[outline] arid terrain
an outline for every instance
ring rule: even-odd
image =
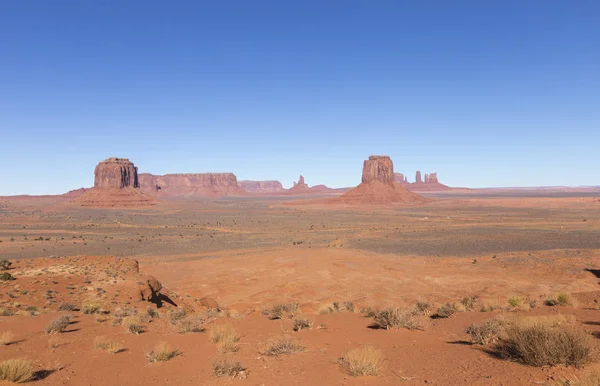
[[[467,328],[493,319],[512,326],[537,317],[569,329],[585,330],[593,348],[600,345],[600,202],[592,192],[454,191],[423,193],[429,201],[418,206],[326,204],[328,198],[306,200],[287,196],[160,200],[153,206],[138,208],[88,208],[75,203],[65,196],[0,198],[0,257],[13,263],[5,270],[14,280],[0,280],[0,360],[23,358],[32,363],[36,385],[51,385],[307,384],[496,385],[568,385],[591,376],[600,369],[600,360],[573,361],[573,365],[535,366],[505,355],[495,338],[481,346]],[[374,348],[362,352],[369,361],[378,359],[376,375],[355,376],[353,357],[364,347]],[[395,306],[401,325],[383,326],[380,311]],[[70,315],[63,328],[50,328],[63,315]],[[157,292],[152,278],[157,279],[164,287]],[[164,341],[172,349],[155,347]]]

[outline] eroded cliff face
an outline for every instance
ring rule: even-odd
[[[137,169],[129,159],[125,158],[119,158],[113,157],[100,162],[96,167],[94,172],[95,176],[94,184],[94,188],[105,189],[120,189],[130,187],[135,188],[139,187]]]
[[[140,187],[145,191],[167,196],[217,196],[244,195],[246,192],[238,186],[237,177],[232,173],[200,173],[155,175],[143,173],[138,176]]]
[[[266,193],[264,194],[273,193],[282,193],[286,191],[282,186],[281,182],[275,180],[265,181],[256,181],[244,180],[242,181],[238,181],[238,185],[247,192],[252,193]]]
[[[372,181],[379,181],[385,184],[394,184],[394,177],[393,164],[389,156],[371,155],[368,160],[365,160],[363,164],[362,181],[364,183],[368,183]]]

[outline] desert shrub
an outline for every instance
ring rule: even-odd
[[[321,314],[328,314],[332,313],[348,311],[349,312],[354,312],[354,306],[353,302],[349,301],[339,302],[340,301],[336,301],[324,306],[319,310],[320,315]]]
[[[270,308],[263,309],[262,314],[266,316],[270,319],[273,320],[277,319],[281,319],[284,315],[293,316],[298,309],[298,303],[289,303],[287,304],[278,304],[274,305]]]
[[[147,360],[151,363],[158,362],[165,362],[173,358],[178,355],[178,351],[173,349],[165,342],[160,342],[162,343],[157,344],[153,349],[146,353]]]
[[[169,319],[172,324],[175,324],[180,320],[184,319],[188,314],[187,310],[185,309],[176,309],[178,310],[171,311],[169,314]]]
[[[229,360],[225,358],[218,358],[213,362],[212,366],[213,370],[213,374],[218,377],[228,376],[234,378],[239,376],[243,377],[245,373],[245,367],[238,361]]]
[[[558,293],[555,297],[551,297],[546,300],[545,303],[548,306],[568,306],[573,307],[577,304],[575,300],[570,294],[565,292],[560,292],[562,293]]]
[[[571,325],[558,325],[552,320],[545,321],[539,316],[536,320],[524,320],[509,324],[506,329],[505,336],[496,347],[497,352],[504,357],[532,366],[574,365],[579,366],[588,362],[595,356],[595,347],[591,337],[588,333]]]
[[[267,342],[263,351],[262,352],[263,355],[272,356],[278,356],[284,354],[291,354],[301,352],[306,348],[302,344],[294,340],[290,337],[286,335],[273,338]]]
[[[522,307],[524,303],[524,299],[522,297],[516,296],[510,296],[507,301],[510,307],[514,308],[518,308]]]
[[[496,319],[492,319],[487,321],[486,321],[479,325],[472,324],[466,329],[466,333],[470,335],[472,342],[476,344],[485,345],[497,342],[502,332],[505,325],[500,320]]]
[[[344,301],[343,304],[345,310],[349,312],[353,313],[355,308],[353,302],[349,301]]]
[[[294,320],[293,326],[293,330],[295,331],[299,331],[303,329],[309,329],[312,327],[313,323],[308,320],[307,318],[303,317],[296,317]]]
[[[600,372],[594,372],[586,376],[578,377],[574,375],[566,378],[562,377],[552,385],[557,386],[596,386],[600,385]]]
[[[420,318],[415,314],[413,310],[407,309],[403,309],[392,307],[390,307],[378,312],[378,313],[374,318],[375,325],[379,328],[388,329],[395,327],[405,328],[411,330],[422,329],[422,323]]]
[[[0,362],[0,380],[3,380],[16,383],[22,383],[30,381],[34,379],[35,373],[33,365],[31,361],[23,359],[11,359]]]
[[[475,307],[475,305],[478,299],[478,296],[469,296],[461,299],[460,303],[461,303],[466,311],[472,311]]]
[[[11,268],[12,264],[12,262],[8,260],[4,259],[2,260],[0,260],[0,269],[4,271],[8,270]]]
[[[149,317],[154,318],[158,318],[159,316],[159,315],[158,311],[154,308],[149,306],[146,310],[146,313]]]
[[[5,331],[0,334],[0,345],[5,345],[3,346],[9,345],[13,342],[14,336],[14,334],[10,331]]]
[[[50,322],[46,327],[46,333],[49,334],[56,334],[61,332],[65,330],[69,325],[71,321],[71,317],[67,315],[63,315],[51,321]]]
[[[203,316],[198,314],[192,314],[183,319],[176,322],[176,325],[179,333],[193,333],[202,332],[205,330],[204,326],[205,320]]]
[[[88,299],[84,300],[81,307],[81,311],[85,314],[97,314],[102,312],[102,307],[100,303],[92,299]]]
[[[113,354],[120,352],[122,350],[122,346],[117,342],[111,340],[107,338],[102,336],[99,336],[94,339],[94,349],[106,351]]]
[[[234,328],[230,325],[219,325],[211,329],[210,335],[210,339],[212,343],[219,345],[219,351],[223,353],[230,352],[237,352],[239,349],[238,340],[239,342],[239,336]]]
[[[436,315],[440,318],[447,318],[459,311],[458,306],[454,303],[447,303],[438,308]]]
[[[117,325],[122,325],[125,318],[133,316],[137,316],[137,310],[132,308],[118,308],[113,312],[112,316],[113,314],[112,324],[116,326]]]
[[[0,274],[0,280],[4,281],[8,281],[15,280],[14,276],[10,273],[5,271]]]
[[[127,316],[122,319],[122,323],[121,323],[125,328],[127,331],[133,334],[139,334],[143,332],[143,328],[141,325],[140,319],[136,316]]]
[[[381,351],[370,346],[367,346],[358,348],[348,351],[342,360],[342,367],[352,376],[376,376],[380,370],[382,365],[382,355]]]
[[[77,309],[77,308],[74,304],[70,303],[63,303],[59,305],[58,310],[61,311],[76,311]]]
[[[417,302],[414,308],[414,313],[417,314],[425,316],[429,316],[433,307],[431,303],[424,301],[421,301]]]
[[[367,317],[372,318],[376,316],[379,312],[377,309],[370,306],[366,307],[364,307],[360,309],[360,312],[364,314],[366,318]]]

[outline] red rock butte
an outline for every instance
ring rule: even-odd
[[[129,159],[112,157],[100,162],[95,169],[94,188],[86,190],[75,198],[74,202],[83,206],[94,207],[136,207],[153,205],[157,204],[154,199],[140,191],[139,186],[137,168]]]
[[[362,183],[355,188],[335,199],[335,202],[350,204],[397,204],[412,205],[423,204],[431,200],[409,191],[395,182],[393,163],[389,156],[381,156],[371,155],[369,159],[364,161],[362,175]]]
[[[195,173],[177,174],[155,175],[147,173],[139,174],[139,184],[142,190],[162,196],[206,196],[210,197],[229,196],[239,196],[247,194],[238,184],[237,177],[232,173]]]

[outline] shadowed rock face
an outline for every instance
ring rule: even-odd
[[[94,172],[95,176],[94,184],[94,188],[101,189],[119,189],[131,187],[132,188],[139,188],[137,169],[129,159],[125,158],[108,158],[97,165]]]
[[[385,184],[394,184],[394,178],[393,163],[389,156],[379,156],[371,155],[368,160],[365,160],[363,165],[362,180],[363,183],[368,183],[372,181],[379,181]]]

